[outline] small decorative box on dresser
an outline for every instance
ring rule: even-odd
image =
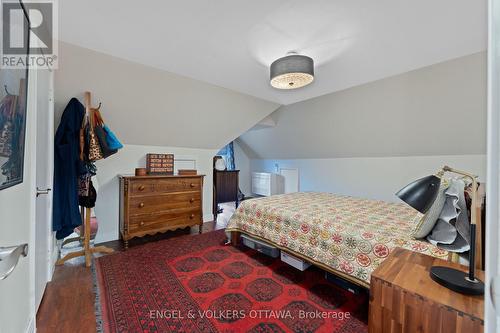
[[[204,175],[190,175],[180,176],[176,175],[140,176],[122,176],[120,178],[120,232],[126,249],[128,246],[128,241],[133,238],[155,233],[198,225],[201,231],[203,221],[202,210],[202,196]]]
[[[414,332],[425,333],[481,333],[484,329],[484,300],[483,296],[468,296],[450,290],[433,281],[429,275],[430,267],[435,265],[452,267],[467,271],[467,267],[400,248],[396,248],[390,255],[371,275],[369,321],[369,333],[391,333],[395,332],[408,333]],[[484,282],[484,271],[477,271],[477,277]]]

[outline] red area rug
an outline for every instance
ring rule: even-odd
[[[271,258],[249,249],[223,245],[225,236],[222,230],[195,236],[184,236],[148,244],[119,253],[98,258],[95,265],[96,279],[96,309],[98,321],[97,327],[100,332],[299,332],[343,332],[354,333],[367,332],[367,295],[354,295],[327,282],[322,271],[313,267],[302,273],[277,259]]]

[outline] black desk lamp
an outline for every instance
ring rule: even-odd
[[[445,166],[438,174],[425,177],[411,183],[396,193],[397,196],[406,203],[424,215],[428,211],[434,202],[438,194],[441,180],[445,172],[449,172],[462,175],[472,180],[472,199],[471,212],[470,235],[469,266],[469,272],[467,273],[452,268],[440,266],[435,266],[431,267],[430,274],[431,278],[435,281],[451,290],[464,294],[479,295],[484,294],[484,283],[475,277],[475,260],[476,228],[476,215],[477,185],[477,177],[468,173]]]

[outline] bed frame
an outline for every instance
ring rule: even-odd
[[[478,188],[476,200],[476,207],[471,207],[471,209],[476,209],[476,257],[475,262],[476,269],[484,270],[484,260],[485,250],[483,245],[485,241],[485,229],[484,225],[485,217],[485,184],[481,183]],[[327,265],[313,260],[287,248],[286,248],[255,235],[249,234],[247,235],[269,244],[295,256],[303,260],[310,262],[314,265],[334,275],[342,278],[361,287],[368,288],[370,287],[368,283],[354,279],[353,277],[333,269]],[[231,231],[231,243],[234,247],[240,245],[240,237],[242,232],[238,231]],[[459,256],[455,253],[450,253],[449,261],[458,262]]]

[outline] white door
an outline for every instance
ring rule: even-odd
[[[34,251],[35,259],[35,300],[36,310],[39,307],[47,282],[51,280],[54,264],[53,254],[58,252],[54,251],[55,243],[54,234],[52,231],[52,199],[53,169],[54,123],[53,100],[53,72],[48,70],[38,70],[37,75],[37,116],[36,149],[36,185],[37,189],[36,208],[35,247]]]
[[[36,70],[30,70],[28,81],[28,100],[27,105],[23,179],[22,183],[5,189],[0,190],[0,247],[8,247],[26,243],[29,247],[27,257],[20,258],[17,266],[7,279],[0,280],[0,333],[21,332],[30,332],[34,330],[35,324],[34,274],[35,268],[34,252],[35,200],[36,194],[35,175],[36,161],[35,156],[36,124]],[[19,94],[14,81],[9,88],[11,94]],[[1,70],[0,75],[9,72]],[[19,79],[16,84],[19,86]]]
[[[500,0],[489,0],[489,31],[488,54],[488,142],[486,210],[486,281],[485,298],[486,302],[485,317],[485,333],[500,332],[500,264],[498,259],[500,255],[500,210],[499,206],[500,194],[500,76]],[[492,298],[496,298],[495,303]]]
[[[298,192],[299,190],[299,170],[296,168],[282,168],[280,169],[280,173],[284,178],[284,193],[291,193]]]

